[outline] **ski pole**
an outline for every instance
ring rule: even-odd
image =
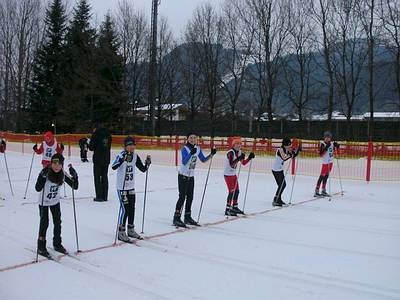
[[[119,227],[120,224],[119,223],[120,217],[123,221],[123,217],[125,216],[121,216],[122,212],[122,206],[124,205],[123,200],[123,198],[121,202],[120,196],[123,197],[124,195],[117,190],[118,196],[118,197],[120,200],[120,205],[117,222],[115,237],[114,241],[114,245],[116,244]],[[122,191],[123,191],[125,187],[126,177],[128,166],[129,165],[126,165],[124,179]]]
[[[122,207],[122,205],[124,204],[120,203],[119,211],[117,221],[116,231],[115,234],[114,245],[116,245],[118,232],[119,227],[119,223]]]
[[[243,209],[242,209],[244,213],[244,211],[246,203],[248,189],[249,181],[252,165],[253,160],[250,161],[250,165],[249,167],[247,180],[246,185],[245,194],[243,206]]]
[[[40,216],[40,220],[41,220],[43,213],[43,211],[44,207],[43,209],[44,195],[44,191],[45,187],[43,187],[41,203],[41,206],[39,208]],[[38,260],[39,250],[39,245],[37,245],[36,262],[37,264]],[[40,236],[40,223],[39,221],[39,227],[38,240],[39,242]]]
[[[77,225],[76,208],[75,202],[74,189],[75,188],[71,187],[72,193],[73,211],[74,217],[75,233],[76,237],[77,253],[79,253],[80,252],[79,247],[78,234]],[[72,166],[70,163],[69,165],[70,169]]]
[[[6,167],[8,177],[11,193],[13,197],[14,195],[14,194],[12,186],[10,177],[9,172],[7,161],[6,157],[6,153],[4,151],[3,155],[4,154],[5,165]]]
[[[211,167],[212,163],[213,157],[212,155],[210,161],[206,178],[205,185],[203,191],[201,203],[197,220],[197,223],[199,223],[200,217],[202,211],[203,203],[205,195],[208,182]]]
[[[295,167],[295,172],[292,183],[291,193],[289,203],[290,206],[292,203],[292,199],[294,187],[295,182],[297,173],[299,160],[299,156],[298,155],[296,160]]]
[[[279,187],[278,192],[278,196],[282,195],[281,194],[281,190],[282,192],[283,185],[285,182],[286,176],[288,172],[290,166],[292,162],[292,160],[290,160],[290,162],[287,167],[284,174],[284,177]]]
[[[26,199],[26,196],[29,183],[32,169],[33,162],[34,160],[35,152],[33,152],[32,158],[30,166],[30,170],[29,171],[27,183],[24,196],[23,199]]]
[[[146,170],[145,185],[144,198],[143,209],[142,224],[142,228],[141,232],[143,235],[144,231],[144,227],[145,213],[146,201],[147,195],[147,191],[148,175],[148,171],[149,169]]]
[[[339,159],[340,158],[336,157],[338,169],[339,177],[340,186],[341,190],[341,195],[343,196],[344,193],[342,185],[341,173],[340,170]]]
[[[236,189],[238,185],[240,173],[241,172],[241,168],[242,164],[240,164],[239,167],[237,175],[237,179],[235,185],[231,198],[231,200],[229,201],[231,209],[233,209],[234,204],[233,201],[235,200],[233,200]],[[228,216],[225,217],[228,219]]]
[[[66,190],[65,183],[63,184],[64,188],[64,198],[66,198],[67,197],[66,192]]]

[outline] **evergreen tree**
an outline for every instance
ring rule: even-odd
[[[111,128],[120,131],[122,122],[121,114],[125,109],[126,99],[126,95],[123,90],[122,86],[124,67],[122,56],[118,52],[119,44],[112,20],[109,14],[105,18],[104,22],[101,24],[97,46],[96,58],[97,64],[97,72],[99,83],[97,91],[96,103],[93,109],[95,114],[103,120]]]
[[[31,131],[44,131],[50,128],[52,121],[57,119],[59,110],[59,102],[63,94],[63,81],[65,68],[64,59],[65,49],[64,45],[66,28],[66,19],[65,8],[61,0],[53,0],[46,12],[45,22],[46,28],[43,45],[38,50],[34,62],[32,79],[29,85],[29,109],[31,120]]]
[[[90,25],[91,11],[90,6],[86,0],[80,0],[77,5],[73,10],[73,17],[69,27],[67,35],[66,54],[67,65],[66,80],[64,87],[64,94],[60,119],[64,129],[71,132],[80,131],[87,131],[91,126],[95,117],[93,110],[95,99],[95,93],[98,86],[98,82],[95,70],[96,63],[94,58],[96,42],[96,30]]]

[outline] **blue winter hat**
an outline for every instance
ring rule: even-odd
[[[136,145],[136,143],[133,137],[129,136],[127,137],[126,137],[124,141],[124,145],[125,147],[131,145]]]

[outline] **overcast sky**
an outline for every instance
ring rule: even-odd
[[[205,0],[161,0],[161,3],[159,7],[159,14],[168,17],[169,23],[173,30],[177,38],[184,29],[187,22],[191,17],[194,9],[200,4],[207,1]],[[115,11],[119,0],[88,0],[92,7],[93,14],[97,16],[97,20],[101,21],[108,10]],[[148,15],[150,24],[151,4],[153,0],[131,0],[136,8],[144,11]],[[218,6],[224,0],[210,0],[210,2]],[[69,0],[70,5],[74,4],[77,0]]]

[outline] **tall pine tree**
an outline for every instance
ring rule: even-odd
[[[86,0],[80,0],[77,5],[73,10],[73,17],[68,29],[66,49],[66,56],[67,64],[66,81],[64,87],[64,94],[60,119],[65,129],[71,132],[87,131],[90,127],[96,117],[93,110],[95,103],[95,94],[98,87],[98,80],[95,72],[97,61],[95,63],[96,31],[90,24],[91,15],[90,10],[90,6]]]
[[[65,53],[65,44],[64,46],[66,27],[66,18],[65,7],[61,0],[54,0],[46,10],[45,22],[46,28],[43,45],[38,50],[34,62],[32,78],[29,85],[29,108],[31,123],[31,131],[43,131],[49,129],[53,121],[57,121],[60,101],[63,95],[63,81],[65,69],[64,57]]]
[[[126,108],[126,94],[123,90],[123,78],[124,66],[122,56],[118,53],[119,45],[118,39],[115,30],[114,25],[109,14],[107,14],[104,21],[101,25],[98,39],[96,56],[97,68],[97,73],[99,81],[99,88],[97,89],[96,102],[93,109],[95,114],[101,118],[109,127],[116,131],[121,131],[121,124],[123,124],[122,115]]]

